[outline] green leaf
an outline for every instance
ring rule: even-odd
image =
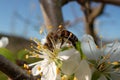
[[[0,80],[8,80],[8,78],[4,73],[0,72]]]
[[[15,62],[15,58],[12,52],[5,48],[0,48],[0,54],[2,55],[9,60],[13,62]]]
[[[98,65],[97,61],[95,60],[87,60],[93,65],[95,66],[93,67],[97,67]]]
[[[29,52],[24,49],[19,51],[18,51],[17,55],[17,59],[21,60],[24,59],[25,59],[25,55],[29,53]]]
[[[74,78],[75,74],[72,74],[69,78],[69,80],[74,80]]]
[[[19,51],[18,50],[17,56],[17,60],[22,60],[27,62],[28,63],[32,63],[38,61],[42,60],[39,58],[34,58],[36,57],[26,59],[26,57],[25,59],[26,55],[29,55],[29,51],[28,51],[24,49],[23,49]]]
[[[80,53],[80,55],[81,59],[85,59],[86,57],[81,48],[81,42],[79,41],[77,42],[76,43],[76,48]]]
[[[61,68],[62,66],[62,61],[58,59],[55,59],[55,62],[58,68]]]

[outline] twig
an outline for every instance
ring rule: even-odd
[[[4,73],[13,80],[37,80],[32,76],[28,75],[26,72],[16,65],[5,58],[4,56],[0,55],[0,71],[2,71]]]
[[[120,0],[91,0],[91,1],[104,3],[106,4],[110,4],[120,6]]]

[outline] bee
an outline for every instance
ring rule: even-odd
[[[47,40],[45,44],[44,45],[49,49],[50,49],[52,52],[54,48],[54,44],[55,45],[60,42],[61,43],[61,47],[64,43],[65,42],[67,41],[67,43],[71,43],[76,49],[76,42],[78,42],[78,38],[71,32],[67,30],[62,28],[57,28],[59,29],[55,32],[51,32],[47,35],[46,40]]]

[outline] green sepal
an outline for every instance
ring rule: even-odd
[[[55,59],[55,62],[58,68],[61,68],[62,64],[62,61],[58,59]]]
[[[69,49],[73,47],[63,47],[62,46],[61,51],[69,50]]]
[[[79,41],[77,42],[76,43],[76,49],[79,51],[81,59],[86,59],[86,57],[81,48],[81,42]]]
[[[92,79],[90,80],[98,80],[100,78],[101,74],[101,72],[97,71],[95,71],[92,76]]]
[[[74,80],[74,78],[75,74],[72,74],[69,78],[69,80]]]

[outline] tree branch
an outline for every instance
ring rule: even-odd
[[[110,4],[120,6],[120,0],[90,0],[90,1],[103,3],[106,4]],[[62,6],[63,6],[68,3],[73,1],[77,1],[79,3],[84,0],[62,0]]]
[[[91,0],[91,1],[104,3],[107,4],[117,5],[120,6],[120,0]]]
[[[61,4],[59,0],[39,0],[40,2],[41,9],[44,17],[45,24],[47,28],[48,32],[55,31],[56,31],[56,30],[60,24],[63,24],[63,19],[61,7]],[[49,28],[48,26],[52,26],[54,28]]]
[[[61,0],[61,5],[63,6],[68,3],[71,2],[76,1],[78,0]]]
[[[35,78],[27,74],[26,73],[26,72],[19,67],[8,60],[4,57],[5,56],[0,55],[0,71],[1,71],[11,78],[13,80],[37,80]]]
[[[92,9],[90,16],[89,14],[89,19],[92,21],[97,17],[102,14],[105,6],[106,5],[101,3],[100,6],[96,7],[97,8]]]

